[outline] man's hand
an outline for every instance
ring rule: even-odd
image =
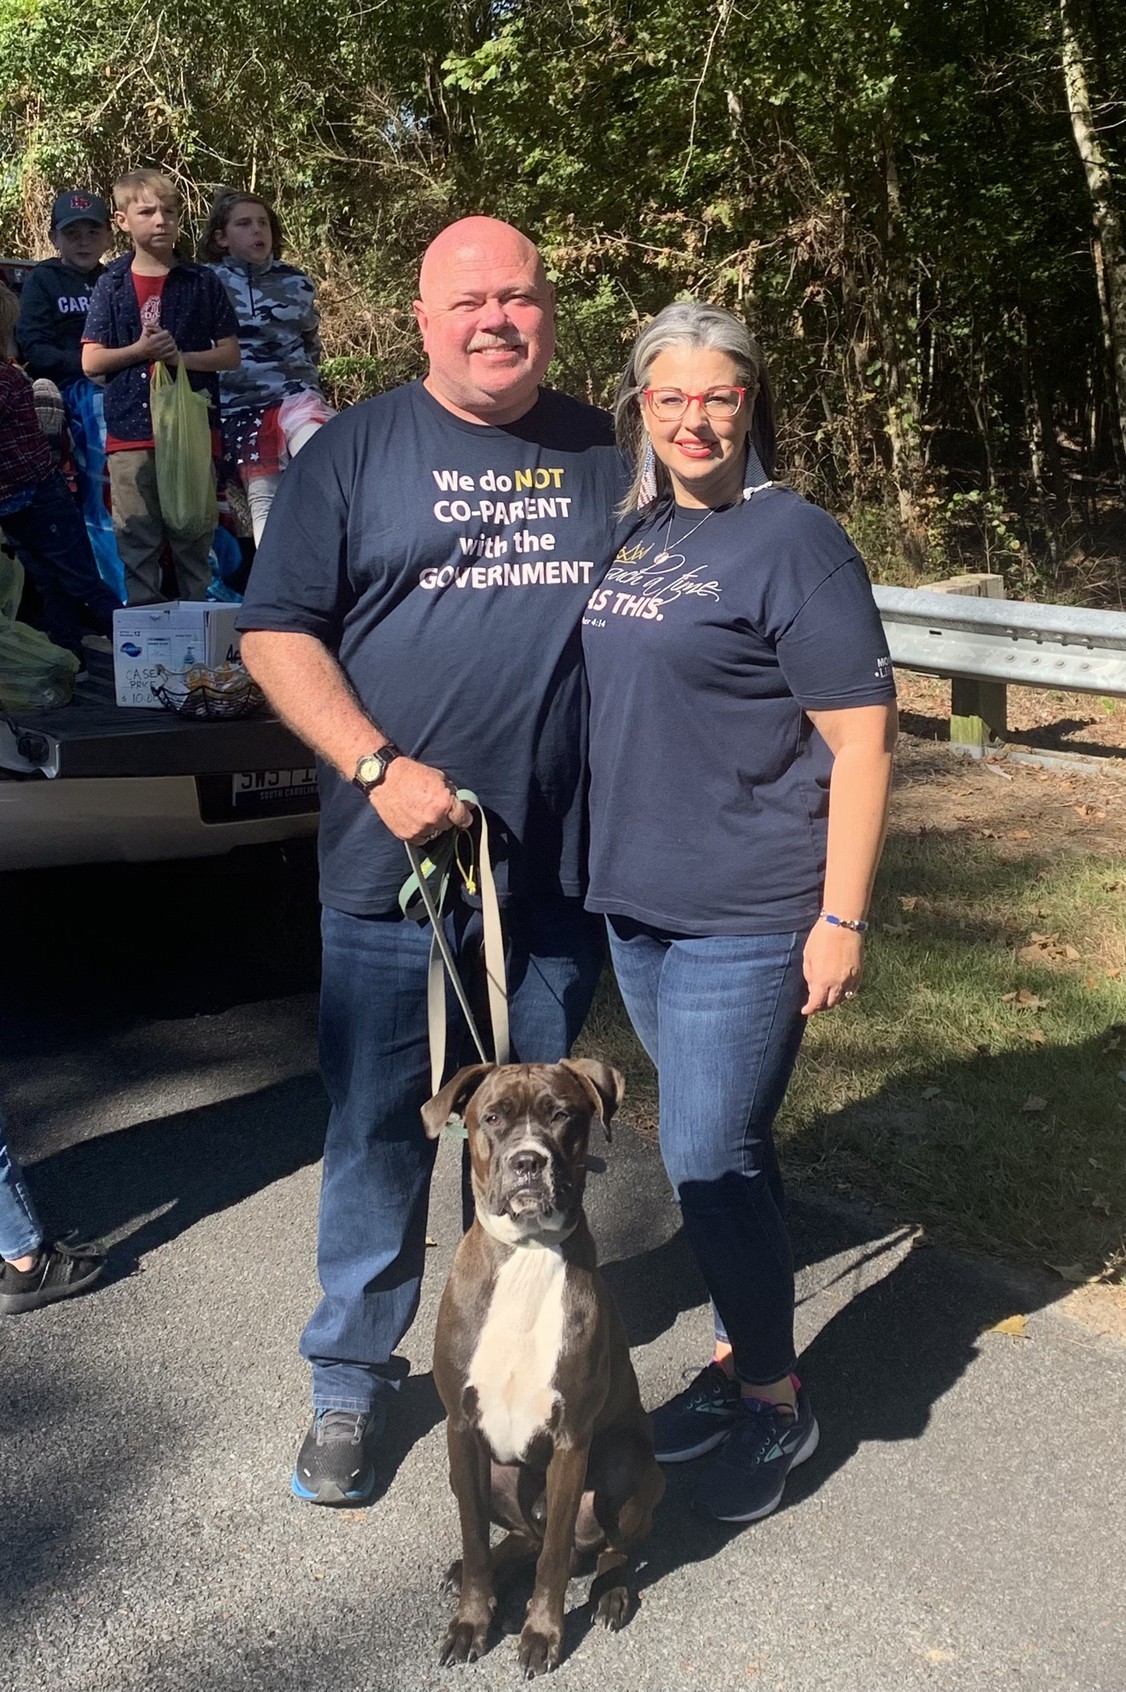
[[[370,801],[386,826],[396,837],[412,845],[423,846],[451,827],[466,829],[472,824],[472,809],[459,800],[447,777],[439,770],[401,755],[388,765],[384,780],[369,795]]]

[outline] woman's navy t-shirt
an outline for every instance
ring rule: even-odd
[[[579,627],[583,608],[614,552],[613,509],[627,478],[607,414],[547,389],[521,419],[501,428],[462,421],[415,383],[356,406],[331,421],[307,444],[282,477],[237,627],[307,633],[322,641],[338,658],[363,707],[398,746],[478,794],[488,813],[500,895],[579,896],[585,889],[587,842],[585,798],[586,698]],[[388,831],[366,797],[322,763],[320,846],[322,901],[357,916],[392,912],[409,867],[402,843]]]
[[[896,697],[887,645],[865,568],[844,531],[829,515],[783,486],[772,486],[712,515],[666,504],[629,535],[583,617],[583,646],[590,690],[591,856],[588,908],[686,934],[731,935],[793,931],[817,920],[824,877],[831,754],[804,712],[883,704]]]

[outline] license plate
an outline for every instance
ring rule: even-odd
[[[317,779],[315,766],[291,769],[274,769],[237,772],[231,777],[231,804],[236,813],[281,811],[316,808]]]

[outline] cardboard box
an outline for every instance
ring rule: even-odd
[[[113,649],[115,698],[118,706],[163,709],[152,693],[152,684],[161,680],[160,667],[174,673],[198,664],[214,667],[238,656],[239,640],[235,625],[238,605],[176,601],[153,606],[121,609],[114,612]]]

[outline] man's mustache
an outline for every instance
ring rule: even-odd
[[[477,351],[501,349],[510,350],[525,350],[527,346],[526,339],[520,335],[508,336],[479,336],[474,338],[469,345],[468,349],[470,353]]]

